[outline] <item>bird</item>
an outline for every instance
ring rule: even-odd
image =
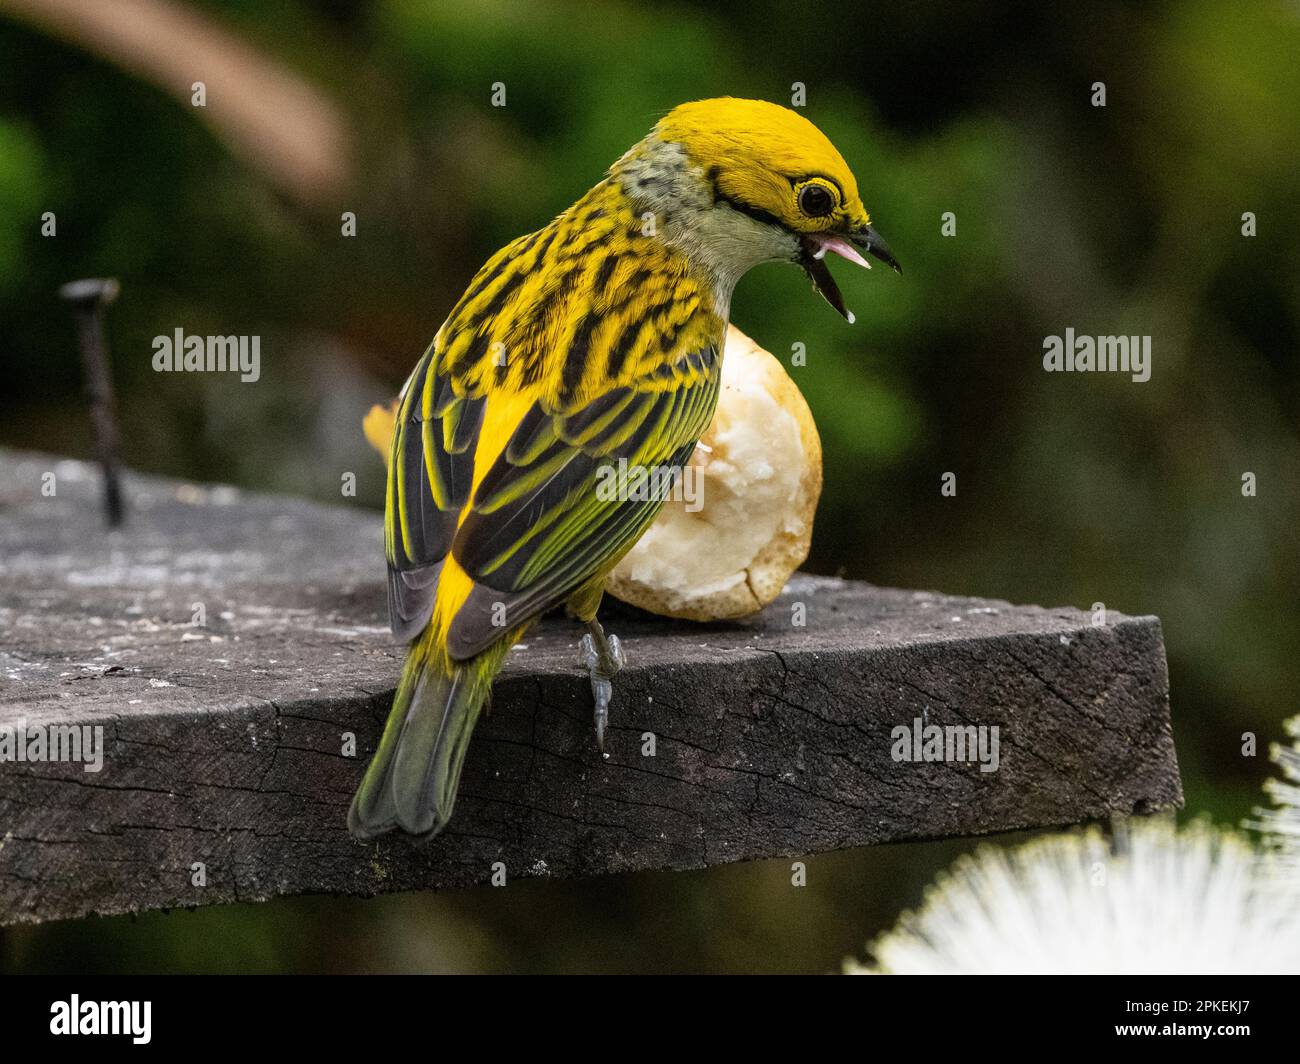
[[[470,738],[508,652],[544,612],[561,605],[587,628],[578,649],[593,692],[596,745],[603,756],[614,677],[627,660],[617,636],[606,634],[597,616],[607,575],[652,522],[715,412],[732,294],[740,277],[762,262],[794,262],[839,315],[854,321],[824,260],[830,253],[869,269],[864,253],[902,273],[895,256],[873,226],[853,173],[831,141],[810,120],[790,108],[764,101],[727,97],[686,102],[671,110],[609,168],[604,178],[543,228],[508,243],[478,270],[416,365],[400,392],[389,456],[384,525],[390,628],[409,645],[385,728],[349,809],[348,828],[360,840],[397,830],[422,839],[438,834],[451,818]],[[629,471],[621,493],[597,490],[610,465]]]

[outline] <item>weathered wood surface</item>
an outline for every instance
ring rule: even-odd
[[[74,723],[104,726],[106,752],[101,772],[73,763],[0,762],[0,923],[234,901],[313,891],[355,894],[488,883],[497,861],[514,877],[693,867],[891,841],[1051,826],[1181,803],[1159,621],[1113,615],[1102,628],[1074,608],[1045,609],[799,576],[777,603],[749,622],[701,626],[615,611],[606,619],[624,638],[631,664],[617,680],[607,762],[594,749],[587,678],[576,666],[577,628],[553,618],[514,652],[471,748],[454,821],[446,834],[423,846],[397,837],[362,845],[344,829],[346,807],[383,722],[402,656],[386,632],[379,516],[366,511],[127,475],[131,517],[121,532],[104,531],[93,468],[38,455],[0,453],[0,729]],[[967,722],[1000,727],[1000,768],[986,774],[974,763],[893,761],[891,730],[919,718],[941,725]],[[44,472],[56,473],[56,497],[40,496]],[[656,735],[656,756],[642,756],[644,732]],[[806,627],[792,625],[793,603],[805,604]],[[342,754],[346,732],[356,733],[357,756]],[[205,866],[206,886],[193,885],[195,862]],[[191,624],[201,602],[207,627]]]

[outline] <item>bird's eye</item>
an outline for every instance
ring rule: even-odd
[[[827,215],[834,209],[835,199],[831,191],[822,184],[810,182],[801,189],[798,196],[798,202],[800,210],[809,217],[821,217]]]

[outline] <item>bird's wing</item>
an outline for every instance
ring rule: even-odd
[[[713,415],[719,390],[720,362],[717,347],[710,346],[667,363],[647,379],[611,389],[573,410],[554,410],[546,400],[538,400],[525,413],[477,487],[470,507],[455,533],[452,550],[456,562],[473,581],[473,588],[447,628],[447,650],[452,659],[463,659],[481,651],[502,635],[503,624],[512,628],[563,601],[588,580],[613,567],[655,517]]]
[[[520,253],[530,248],[541,234],[534,233],[519,238],[499,250],[479,270],[403,387],[391,442],[386,489],[385,549],[388,566],[389,609],[392,632],[400,638],[411,639],[423,629],[432,612],[438,578],[456,531],[461,512],[468,503],[473,484],[475,451],[487,399],[462,387],[453,387],[453,373],[443,357],[448,341],[464,330],[462,314]]]
[[[448,375],[439,372],[436,340],[418,363],[403,391],[394,426],[386,491],[385,550],[388,563],[390,623],[395,636],[411,638],[425,626],[431,613],[438,575],[455,536],[460,512],[469,501],[473,478],[474,452],[486,399],[455,395]]]

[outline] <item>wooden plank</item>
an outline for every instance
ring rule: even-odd
[[[589,685],[575,661],[579,629],[557,617],[516,648],[470,750],[455,818],[447,832],[427,845],[396,837],[363,844],[347,835],[344,813],[384,719],[403,654],[386,630],[379,517],[372,512],[128,474],[132,519],[123,531],[103,530],[92,467],[39,455],[0,453],[0,735],[75,725],[103,728],[102,769],[75,762],[0,762],[0,922],[32,921],[323,892],[355,894],[488,883],[496,870],[510,877],[689,868],[884,842],[1051,826],[1181,804],[1159,621],[1112,615],[1099,627],[1089,614],[799,576],[763,615],[739,624],[690,625],[618,608],[607,611],[606,626],[622,635],[630,663],[616,683],[607,762],[594,749]],[[982,771],[979,761],[898,761],[898,731],[924,725],[998,727],[997,771]],[[53,472],[58,494],[41,496],[42,474]]]

